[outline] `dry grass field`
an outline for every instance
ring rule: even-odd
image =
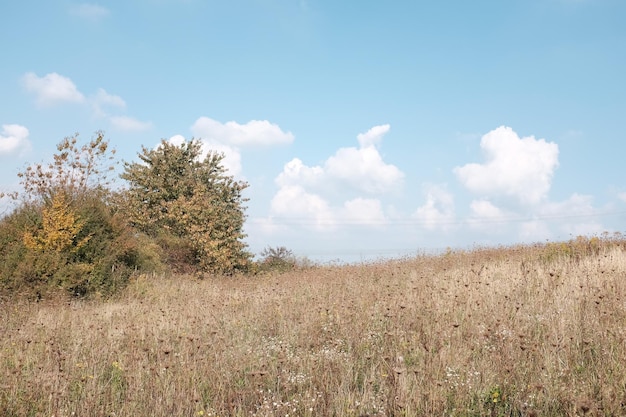
[[[322,266],[287,273],[238,278],[136,277],[123,295],[110,301],[51,300],[29,301],[2,300],[0,307],[0,416],[527,416],[626,416],[626,244],[621,240],[580,240],[565,244],[489,249],[365,265]]]

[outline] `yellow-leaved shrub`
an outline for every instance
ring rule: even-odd
[[[24,245],[29,249],[39,251],[52,251],[56,252],[75,251],[82,247],[89,240],[90,235],[78,240],[77,238],[83,227],[84,221],[79,218],[74,210],[71,206],[65,193],[59,192],[53,196],[51,202],[42,209],[42,225],[34,231],[25,231],[23,237]]]

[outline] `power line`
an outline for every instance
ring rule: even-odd
[[[524,216],[475,217],[467,217],[461,220],[450,220],[444,219],[436,220],[426,220],[413,218],[403,219],[388,219],[376,220],[354,219],[350,220],[344,219],[330,219],[326,218],[316,219],[308,217],[287,217],[281,216],[277,217],[271,216],[266,218],[260,217],[250,218],[246,221],[253,224],[263,224],[280,225],[307,226],[313,225],[324,226],[440,226],[466,225],[479,224],[505,224],[526,222],[528,221],[582,219],[601,218],[626,215],[626,211],[612,211],[610,212],[599,212],[583,214],[556,215]]]

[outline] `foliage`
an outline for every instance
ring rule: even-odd
[[[76,136],[64,139],[57,147],[58,152],[53,157],[53,162],[47,165],[42,163],[29,166],[19,174],[24,193],[11,196],[22,201],[20,205],[9,215],[0,220],[0,255],[4,261],[0,266],[0,288],[7,293],[41,294],[58,289],[77,295],[99,294],[105,296],[112,294],[125,286],[131,274],[136,270],[151,270],[160,268],[159,248],[146,237],[127,227],[122,214],[111,201],[106,176],[109,171],[114,152],[109,147],[102,133],[98,132],[93,140],[87,144],[79,147]]]
[[[60,191],[52,197],[51,202],[42,208],[42,226],[35,231],[28,231],[24,232],[23,239],[25,246],[29,249],[44,252],[48,251],[61,252],[78,250],[82,246],[89,240],[90,236],[85,237],[79,241],[75,241],[85,222],[78,218],[75,212],[71,207],[67,197],[64,192]]]
[[[163,242],[169,242],[162,247],[168,251],[168,257],[174,254],[180,259],[193,259],[193,265],[201,270],[216,273],[230,273],[247,268],[250,256],[245,249],[243,226],[245,218],[243,205],[246,200],[242,195],[243,190],[248,187],[247,183],[239,181],[228,175],[222,164],[224,155],[210,151],[203,159],[200,141],[193,139],[178,146],[163,140],[158,148],[150,150],[144,147],[139,155],[140,162],[125,163],[125,171],[121,176],[130,185],[120,197],[120,204],[126,208],[132,226]]]
[[[25,193],[21,196],[26,199],[35,200],[51,201],[55,194],[62,191],[68,196],[76,198],[97,190],[106,192],[110,184],[108,174],[114,170],[114,160],[115,150],[109,148],[109,143],[105,140],[104,133],[99,130],[90,142],[78,147],[78,134],[63,139],[57,146],[57,153],[53,155],[53,161],[47,164],[39,163],[29,166],[23,171],[17,174]],[[13,195],[16,199],[20,194],[15,192]]]

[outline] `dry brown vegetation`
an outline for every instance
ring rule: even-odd
[[[587,241],[551,245],[480,250],[367,265],[320,267],[280,274],[251,277],[196,280],[182,277],[139,277],[133,280],[124,295],[112,301],[51,301],[31,302],[1,301],[0,316],[0,415],[5,416],[370,416],[527,416],[626,415],[626,244],[621,240]]]

